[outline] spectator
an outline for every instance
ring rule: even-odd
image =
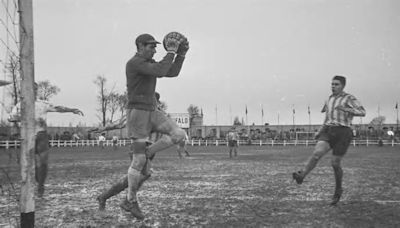
[[[99,144],[102,148],[103,150],[104,148],[104,144],[106,140],[105,135],[104,137],[104,133],[101,134],[101,136],[100,134],[98,138]]]

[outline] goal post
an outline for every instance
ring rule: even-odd
[[[33,7],[32,0],[19,0],[18,3],[20,16],[19,17],[20,57],[21,95],[21,158],[20,162],[21,168],[21,184],[20,207],[20,225],[22,228],[29,227],[34,227],[35,221],[35,206],[34,195],[35,173],[35,160],[34,156],[35,140],[34,127],[35,123],[34,116],[35,107],[34,82],[34,55],[33,32]]]

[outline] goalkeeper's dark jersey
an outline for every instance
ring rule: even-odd
[[[152,111],[156,109],[155,91],[157,79],[159,77],[177,77],[180,71],[184,60],[184,57],[177,56],[174,62],[174,54],[168,53],[159,63],[152,59],[145,59],[139,54],[137,54],[128,61],[126,65],[127,88],[128,94],[128,108],[132,108]]]

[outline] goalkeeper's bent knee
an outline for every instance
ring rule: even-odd
[[[132,159],[130,167],[131,168],[133,169],[141,172],[146,164],[146,161],[147,159],[145,154],[133,154],[132,157]]]
[[[140,171],[142,170],[146,163],[146,152],[147,144],[145,139],[135,139],[132,144],[131,147],[132,154],[131,157],[131,163],[130,168]]]

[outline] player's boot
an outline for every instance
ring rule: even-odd
[[[112,187],[108,189],[102,193],[96,198],[98,202],[100,211],[105,210],[106,204],[107,199],[118,194],[128,187],[128,180],[126,176],[119,181],[111,186]]]
[[[303,172],[301,171],[296,172],[292,173],[292,176],[294,180],[295,180],[297,184],[302,184],[304,179]]]
[[[143,220],[144,218],[144,216],[142,212],[139,207],[138,202],[130,202],[126,199],[124,199],[124,200],[120,205],[121,208],[126,211],[131,213],[134,217],[140,220]]]
[[[337,204],[340,200],[341,196],[343,192],[342,188],[338,188],[340,189],[335,189],[335,193],[334,194],[331,202],[330,205],[333,206],[337,205]]]

